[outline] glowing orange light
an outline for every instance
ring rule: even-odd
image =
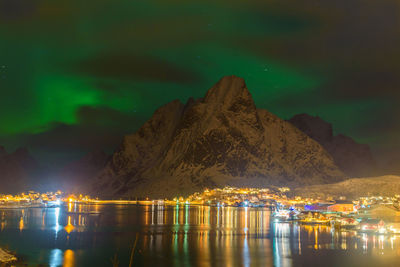
[[[67,226],[64,227],[65,231],[69,234],[73,231],[75,227],[71,224],[71,216],[68,216],[68,222]]]
[[[66,250],[64,253],[63,267],[74,267],[75,265],[75,258],[74,251],[72,250]]]
[[[19,229],[21,232],[24,228],[24,223],[23,216],[21,216],[19,224]]]

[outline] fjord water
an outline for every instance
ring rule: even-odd
[[[64,207],[43,209],[37,208],[18,210],[0,210],[1,218],[0,246],[15,252],[24,260],[20,265],[36,266],[40,264],[44,266],[112,266],[111,259],[116,256],[120,266],[128,266],[132,247],[139,232],[137,245],[133,258],[133,266],[359,266],[397,266],[400,261],[400,237],[358,234],[354,232],[338,232],[326,226],[301,226],[294,224],[273,222],[270,216],[271,212],[264,208],[250,208],[191,206],[187,205],[167,206],[149,205],[145,206],[133,205],[80,205],[72,203]],[[69,213],[68,211],[100,212],[99,214]]]

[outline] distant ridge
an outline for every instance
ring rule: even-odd
[[[113,155],[90,188],[92,194],[105,197],[169,197],[188,194],[205,188],[230,185],[258,187],[272,185],[305,185],[337,182],[342,180],[344,176],[325,149],[317,142],[289,123],[265,110],[257,109],[243,79],[235,76],[226,76],[210,89],[203,98],[191,99],[185,104],[175,100],[157,109],[151,118],[135,133],[125,137],[120,147]]]
[[[352,138],[341,134],[334,136],[333,133],[332,125],[318,117],[311,116],[307,114],[299,114],[288,120],[288,121],[301,130],[311,138],[315,140],[323,146],[333,158],[336,164],[347,176],[352,177],[374,176],[377,171],[376,163],[368,145],[355,142]]]
[[[59,188],[67,192],[79,194],[80,193],[84,193],[82,189],[86,187],[90,184],[92,179],[98,175],[100,171],[104,168],[110,156],[100,149],[96,151],[92,151],[88,153],[81,158],[77,160],[71,162],[56,172],[55,174],[60,181]]]
[[[38,164],[26,148],[18,148],[15,152],[11,153],[7,153],[4,147],[0,146],[0,194],[12,194],[19,193],[24,191],[33,189],[37,184],[37,176],[40,169]]]

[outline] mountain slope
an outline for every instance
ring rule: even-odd
[[[233,76],[228,76],[223,78],[206,93],[205,97],[195,100],[191,99],[184,105],[176,100],[158,109],[149,120],[135,134],[125,137],[121,146],[114,154],[104,170],[94,183],[93,190],[94,194],[102,196],[161,197],[170,197],[179,194],[188,194],[206,187],[231,185],[244,186],[289,185],[314,184],[338,181],[344,178],[328,153],[316,142],[295,127],[265,110],[257,109],[243,79]]]
[[[99,173],[105,166],[108,160],[109,156],[103,151],[99,150],[100,151],[93,151],[87,154],[81,158],[70,163],[55,172],[55,176],[59,179],[57,181],[58,187],[56,188],[69,193],[82,193],[81,188],[91,182],[91,179],[95,178]]]
[[[318,197],[323,199],[329,196],[337,199],[342,196],[352,199],[365,196],[387,196],[391,197],[399,194],[400,190],[400,176],[388,175],[384,176],[364,178],[355,178],[346,180],[338,183],[321,185],[316,185],[297,188],[292,192],[293,195],[298,196],[319,198]]]
[[[334,136],[333,133],[332,125],[318,117],[314,117],[307,114],[299,114],[290,119],[289,122],[296,126],[310,137],[320,143],[330,154],[333,158],[337,166],[346,174],[351,177],[373,176],[376,171],[376,164],[368,145],[356,143],[352,138],[341,134]]]
[[[39,167],[36,161],[25,148],[18,148],[15,152],[11,153],[7,153],[5,149],[0,146],[0,194],[18,193],[26,190],[30,190],[36,185],[38,172],[39,172]]]

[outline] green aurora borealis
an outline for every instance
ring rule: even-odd
[[[69,1],[31,0],[0,0],[0,143],[10,150],[25,145],[43,160],[70,158],[94,149],[113,150],[123,135],[135,131],[160,106],[176,98],[186,101],[189,96],[200,97],[223,76],[232,74],[244,77],[258,107],[267,109],[285,119],[297,113],[307,113],[320,116],[334,125],[335,131],[350,135],[360,142],[368,143],[378,152],[393,152],[400,148],[399,106],[400,70],[400,2],[393,0],[318,0],[292,1],[256,0],[240,1],[124,0]]]

